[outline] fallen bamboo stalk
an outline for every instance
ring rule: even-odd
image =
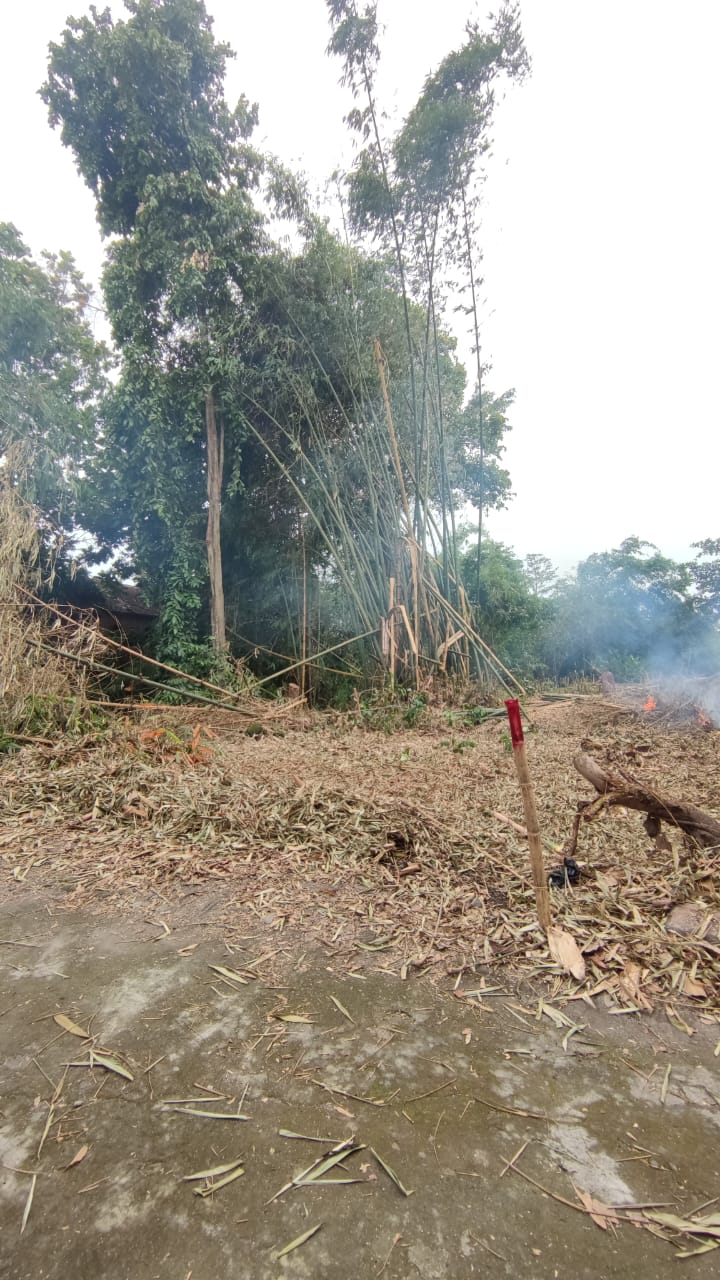
[[[228,696],[241,696],[194,675],[183,671],[112,639],[103,633],[103,643],[145,663],[215,692]],[[17,584],[22,592],[41,607],[51,612],[61,619],[82,630],[95,634],[94,629],[82,621],[64,613],[55,606],[43,600],[25,588]]]
[[[240,641],[252,651],[256,650],[280,658],[286,662],[293,661],[291,655],[273,649],[256,641],[252,641],[235,630],[228,626],[227,630],[234,638]],[[307,661],[307,666],[317,666],[321,671],[337,674],[344,676],[352,675],[358,678],[362,678],[362,673],[360,669],[349,665],[345,669],[331,667],[313,662],[309,657]]]
[[[542,846],[533,787],[526,756],[520,709],[517,699],[510,699],[505,702],[509,722],[516,770],[521,790],[527,833],[533,882],[539,922],[546,935],[551,927],[550,903],[547,880],[543,859]]]
[[[380,628],[374,627],[365,632],[315,653],[306,659],[299,659],[286,667],[256,682],[252,688],[256,689],[302,666],[307,665],[328,653],[335,652],[343,647],[376,634]]]
[[[416,660],[417,666],[418,654],[418,650],[417,641],[412,629],[411,623],[404,604],[400,603],[397,607],[403,619],[411,648]]]
[[[475,630],[445,598],[431,579],[427,579],[427,584],[433,594],[450,616],[457,621],[476,646],[480,648],[487,656],[486,661],[496,668],[496,673],[501,672],[509,678],[513,685],[524,698],[528,693],[514,675],[508,670],[490,647]],[[501,675],[500,681],[510,692],[510,687]]]
[[[188,702],[199,702],[231,711],[251,719],[258,719],[257,713],[233,704],[212,699],[201,693],[186,692],[175,687],[171,688],[146,676],[132,675],[133,682],[141,684],[167,692],[171,692]],[[122,676],[122,672],[95,659],[82,655],[77,655],[54,646],[30,639],[29,643],[35,647],[54,655],[115,677]]]

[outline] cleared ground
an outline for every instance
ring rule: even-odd
[[[714,1244],[720,1184],[717,947],[668,935],[663,923],[672,904],[691,898],[714,910],[718,878],[713,856],[653,848],[637,815],[611,816],[582,833],[580,854],[587,867],[579,888],[552,894],[556,916],[585,947],[589,978],[582,987],[552,965],[534,924],[523,840],[504,819],[522,820],[502,724],[459,728],[445,715],[426,730],[379,735],[325,719],[255,739],[213,720],[212,754],[191,756],[180,723],[172,721],[179,748],[135,725],[121,726],[108,741],[32,748],[2,765],[4,903],[0,909],[0,1106],[0,1259],[9,1277],[305,1277],[526,1275],[539,1278],[675,1274],[675,1254]],[[586,787],[571,766],[582,739],[604,758],[624,759],[646,781],[718,812],[717,733],[667,731],[592,703],[539,707],[528,742],[546,837],[561,844]],[[337,1143],[352,1139],[359,1148],[323,1173],[335,1186],[297,1177]],[[183,1178],[239,1160],[244,1173],[219,1189]],[[700,1276],[714,1274],[718,1255],[712,1251],[684,1263]],[[317,1225],[321,1229],[280,1259],[274,1255]],[[239,1108],[248,1120],[193,1115],[186,1107],[232,1116]],[[62,1028],[61,1015],[91,1039]]]

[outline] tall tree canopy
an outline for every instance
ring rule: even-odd
[[[310,211],[299,184],[250,144],[257,113],[244,97],[232,108],[223,95],[229,48],[216,40],[203,0],[127,0],[122,20],[106,10],[69,20],[61,39],[52,45],[43,98],[96,201],[98,221],[109,241],[103,283],[108,315],[122,360],[119,378],[105,398],[96,449],[86,462],[84,521],[99,536],[99,554],[126,546],[146,593],[161,606],[160,649],[182,662],[209,630],[219,658],[227,647],[227,610],[235,630],[258,637],[262,613],[295,615],[293,644],[306,648],[310,615],[319,620],[323,593],[334,598],[330,630],[342,615],[350,632],[366,635],[377,660],[386,664],[393,608],[406,610],[405,664],[419,677],[420,660],[473,620],[457,557],[455,508],[470,499],[481,512],[506,501],[510,482],[500,462],[512,394],[493,397],[482,385],[475,286],[478,259],[475,182],[489,138],[497,80],[521,79],[528,65],[514,5],[504,5],[487,33],[469,25],[463,46],[439,64],[394,140],[383,140],[373,84],[378,51],[375,6],[331,0],[331,49],[344,60],[344,75],[360,98],[350,120],[365,144],[347,185],[351,226],[365,241],[365,251],[340,244]],[[445,321],[447,272],[460,262],[469,280],[477,361],[475,394],[464,404],[466,378]],[[271,240],[267,211],[292,217],[299,233],[293,252]]]
[[[475,410],[462,419],[463,447],[475,475],[470,486],[479,512],[478,565],[483,511],[502,502],[508,488],[495,466],[486,466],[499,442],[484,421],[479,307],[477,289],[480,259],[478,228],[479,194],[483,157],[489,146],[498,82],[522,81],[530,67],[522,35],[517,4],[502,4],[488,31],[468,22],[464,45],[447,55],[426,79],[419,98],[392,139],[383,138],[381,113],[375,91],[375,75],[379,58],[377,4],[372,0],[361,8],[354,0],[327,0],[332,32],[329,50],[343,61],[343,82],[351,88],[358,104],[347,118],[364,144],[347,179],[350,221],[355,230],[382,244],[393,256],[405,307],[406,338],[411,365],[410,404],[415,426],[412,466],[415,478],[414,531],[421,544],[427,531],[419,492],[429,453],[437,457],[440,488],[440,511],[446,591],[458,573],[451,468],[453,423],[446,414],[437,359],[444,282],[448,269],[460,268],[467,293],[475,360]],[[412,295],[426,310],[425,340],[417,345],[411,332],[409,300]]]
[[[94,336],[90,311],[90,291],[69,254],[45,254],[41,262],[34,260],[13,224],[0,225],[0,452],[24,498],[38,505],[50,521],[70,532],[76,526],[84,468],[96,450],[98,406],[105,388],[110,354]]]
[[[204,470],[207,499],[206,560],[210,584],[212,637],[219,652],[226,646],[221,524],[226,425],[231,418],[227,384],[235,375],[237,338],[246,319],[246,297],[262,246],[261,219],[250,195],[258,182],[260,159],[247,143],[257,115],[244,98],[232,110],[224,100],[223,79],[230,48],[215,41],[203,0],[125,0],[130,18],[114,23],[108,9],[68,23],[61,43],[50,46],[49,78],[42,91],[53,125],[61,124],[63,141],[73,150],[79,170],[96,197],[98,218],[105,234],[114,233],[103,283],[114,336],[123,354],[123,386],[113,405],[122,405],[125,418],[147,423],[135,443],[155,484],[145,486],[145,518],[171,524],[166,546],[170,561],[165,583],[178,598],[165,617],[173,619],[171,644],[180,644],[183,618],[197,615],[199,575],[193,514],[189,538],[182,536],[177,498],[197,491],[197,474]],[[195,453],[196,476],[186,476],[190,453]]]
[[[153,179],[173,181],[196,195],[199,202],[225,187],[231,174],[234,143],[246,136],[253,117],[244,98],[232,112],[225,101],[223,86],[227,59],[232,56],[229,46],[216,42],[203,0],[124,0],[130,20],[114,22],[109,8],[99,11],[92,5],[89,18],[69,19],[61,41],[50,45],[49,77],[41,91],[53,126],[61,125],[62,142],[74,152],[79,172],[96,197],[99,222],[104,233],[130,234],[135,228],[140,207],[153,189]]]

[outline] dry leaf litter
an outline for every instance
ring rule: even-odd
[[[615,810],[581,829],[578,856],[583,872],[577,887],[551,891],[554,923],[571,934],[583,954],[587,977],[580,983],[553,961],[537,925],[520,804],[506,728],[501,720],[461,730],[433,711],[426,726],[386,735],[366,731],[342,717],[298,711],[295,727],[274,725],[252,737],[231,713],[170,710],[117,721],[108,734],[25,748],[2,763],[0,855],[10,877],[28,884],[56,881],[71,891],[66,902],[118,902],[134,888],[222,882],[228,923],[241,905],[278,930],[293,926],[326,943],[358,950],[402,976],[426,967],[440,974],[500,962],[547,979],[552,997],[605,995],[626,1007],[646,1010],[662,999],[680,1026],[689,1026],[677,1009],[691,1007],[713,1018],[720,1007],[720,900],[717,852],[693,850],[669,827],[670,845],[648,838],[640,814]],[[579,801],[595,798],[571,763],[581,745],[605,763],[619,764],[650,787],[720,813],[719,735],[696,719],[642,713],[637,697],[625,709],[588,697],[529,705],[533,728],[527,740],[549,870],[558,863]],[[668,913],[689,902],[690,936],[668,930]]]

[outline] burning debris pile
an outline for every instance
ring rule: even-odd
[[[650,688],[647,684],[627,684],[614,686],[612,700],[614,704],[628,711],[632,711],[655,726],[670,729],[693,725],[705,730],[720,729],[720,675],[704,677],[682,677],[658,679]]]

